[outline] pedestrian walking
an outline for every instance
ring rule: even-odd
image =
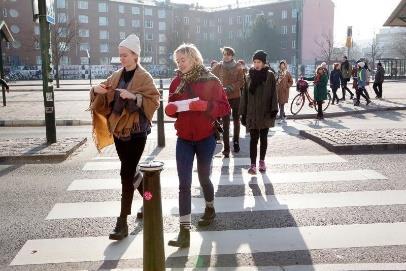
[[[226,95],[219,79],[203,66],[203,58],[194,44],[183,44],[175,50],[173,57],[178,67],[176,75],[170,85],[169,92],[169,102],[165,109],[166,114],[170,117],[176,118],[175,127],[177,131],[176,156],[177,169],[179,180],[179,213],[180,231],[177,238],[169,241],[168,245],[178,247],[189,247],[190,243],[191,213],[191,190],[193,163],[196,154],[198,176],[206,204],[205,212],[198,222],[198,226],[209,226],[215,217],[214,200],[214,189],[210,177],[213,157],[216,145],[214,121],[230,113],[230,107]]]
[[[267,55],[264,51],[260,50],[254,53],[253,58],[253,66],[249,71],[247,78],[247,86],[244,90],[242,95],[240,107],[241,121],[244,126],[250,131],[250,158],[251,164],[247,172],[251,174],[256,174],[257,170],[256,165],[258,140],[260,140],[260,145],[259,172],[265,172],[266,170],[265,158],[268,144],[267,139],[269,128],[274,126],[276,116],[278,112],[278,102],[276,88],[276,80],[274,75],[266,64]]]
[[[371,102],[369,98],[365,93],[366,91],[365,87],[367,82],[367,75],[365,67],[365,63],[363,61],[359,61],[357,65],[358,66],[357,79],[357,80],[356,101],[354,105],[357,106],[361,105],[360,104],[360,99],[361,95],[366,101],[366,105],[367,105]]]
[[[377,73],[376,71],[373,87],[374,91],[376,95],[376,98],[381,99],[382,97],[382,87],[384,80],[385,71],[380,62],[377,65]]]
[[[345,101],[346,92],[348,92],[351,96],[350,98],[352,101],[354,94],[348,87],[347,84],[350,80],[352,75],[352,67],[349,62],[346,56],[344,56],[340,68],[342,76],[341,82],[342,94],[342,100]]]
[[[219,78],[227,95],[228,100],[231,107],[234,128],[233,137],[233,149],[237,154],[240,150],[239,141],[240,128],[239,111],[240,98],[241,94],[241,89],[244,83],[244,73],[242,67],[234,59],[235,52],[233,48],[229,47],[225,47],[220,49],[223,55],[223,60],[218,63],[213,69],[213,74]],[[225,158],[228,158],[230,153],[230,140],[229,136],[230,130],[230,115],[227,115],[222,118],[224,131],[223,134],[223,141],[224,145],[223,154]]]
[[[9,87],[6,81],[1,78],[0,79],[0,85],[6,89],[7,91],[8,93],[9,91]]]
[[[137,167],[147,140],[147,136],[151,131],[151,123],[154,113],[159,106],[160,95],[154,84],[152,76],[140,65],[140,40],[135,34],[131,34],[119,44],[118,49],[122,68],[115,72],[105,81],[91,89],[91,108],[93,120],[93,132],[96,145],[99,150],[104,147],[114,143],[121,163],[120,175],[121,179],[121,210],[114,229],[108,237],[113,240],[120,240],[128,236],[127,216],[131,214],[131,209],[135,187],[143,196],[142,176]],[[136,217],[141,218],[143,213],[138,213]]]
[[[340,87],[341,78],[342,78],[340,67],[340,64],[338,63],[334,63],[334,68],[332,72],[330,74],[330,88],[332,89],[333,95],[332,104],[333,106],[336,100],[337,105],[339,101],[339,99],[337,95],[337,91]]]
[[[286,60],[282,60],[281,62],[280,60],[279,68],[277,76],[276,85],[278,101],[279,109],[279,123],[286,123],[285,104],[287,104],[289,99],[289,92],[290,88],[293,84],[293,79],[288,69],[287,61]]]
[[[316,73],[315,76],[307,78],[305,77],[302,79],[309,81],[313,81],[314,83],[314,100],[316,101],[317,105],[317,110],[318,112],[316,118],[322,120],[320,119],[324,119],[322,107],[323,102],[327,99],[327,92],[328,76],[326,72],[326,69],[321,65],[316,69]]]

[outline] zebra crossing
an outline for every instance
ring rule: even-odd
[[[406,270],[406,259],[400,262],[366,261],[355,256],[346,261],[338,259],[328,262],[313,262],[312,256],[323,251],[345,251],[349,249],[367,251],[371,248],[383,248],[395,246],[406,246],[406,221],[389,222],[373,222],[367,223],[336,223],[297,225],[281,227],[268,227],[269,224],[246,227],[242,225],[230,228],[216,228],[192,230],[191,235],[191,248],[179,250],[165,245],[165,255],[175,267],[166,270],[247,270],[292,270]],[[284,193],[280,194],[267,191],[267,187],[279,184],[290,186],[301,184],[341,184],[384,181],[388,178],[379,172],[369,169],[352,169],[332,170],[300,172],[286,169],[282,172],[269,172],[255,176],[249,175],[245,169],[249,163],[248,158],[222,159],[214,158],[212,179],[216,191],[238,187],[243,189],[243,195],[225,196],[216,196],[215,203],[218,219],[249,214],[253,218],[264,221],[271,220],[276,212],[299,212],[305,217],[310,211],[335,210],[368,207],[388,208],[406,204],[406,190],[357,191]],[[143,254],[143,237],[142,231],[118,242],[110,240],[105,236],[76,236],[69,238],[39,239],[28,240],[11,262],[10,266],[44,266],[44,270],[50,265],[81,263],[111,261],[127,261],[141,259]],[[91,219],[94,224],[99,219],[116,217],[120,208],[120,201],[100,201],[68,202],[56,203],[49,212],[46,221],[58,221],[65,224],[74,219]],[[82,169],[83,173],[98,173],[106,178],[85,178],[73,180],[67,189],[67,193],[94,193],[98,191],[115,191],[121,188],[119,178],[108,178],[119,169],[118,157],[97,157],[85,163]],[[175,222],[178,215],[178,200],[165,194],[166,189],[176,189],[177,185],[176,165],[174,160],[165,160],[165,169],[161,175],[163,217]],[[337,163],[348,164],[344,158],[334,154],[326,155],[273,157],[267,161],[269,166],[282,165],[292,169],[296,165],[319,165]],[[282,262],[251,259],[251,263],[244,266],[239,263],[240,255],[267,255],[273,258],[284,253],[291,256],[300,253],[303,262],[296,263],[289,260]],[[192,200],[192,215],[198,216],[204,212],[205,203],[203,198],[194,196]],[[166,241],[175,237],[177,232],[164,225],[164,237]],[[210,262],[211,257],[224,257],[231,260],[218,266]],[[176,260],[185,258],[195,262],[192,268],[182,267],[182,260],[177,266]],[[142,206],[142,200],[135,196],[133,206],[133,214]],[[246,192],[245,188],[255,185],[260,191],[259,195]],[[197,175],[194,171],[192,187],[198,189]],[[126,270],[141,270],[141,262],[134,268]],[[223,173],[222,168],[234,169],[229,172]],[[253,261],[259,267],[249,267]]]

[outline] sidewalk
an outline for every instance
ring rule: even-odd
[[[0,127],[23,126],[44,126],[44,114],[43,95],[42,91],[27,91],[15,92],[12,90],[7,95],[7,107],[0,106]],[[368,107],[363,100],[360,107],[355,107],[347,95],[347,101],[341,102],[337,105],[330,105],[325,114],[326,118],[357,114],[361,114],[379,111],[398,110],[402,110],[406,109],[406,82],[393,82],[384,84],[384,99],[379,100],[374,99],[375,95],[372,89],[369,92],[372,99],[372,103]],[[55,94],[55,105],[56,121],[57,125],[64,126],[91,125],[91,120],[90,112],[86,111],[89,106],[89,96],[88,91],[57,91]],[[316,113],[315,109],[309,107],[306,103],[299,115],[293,116],[290,112],[290,102],[297,93],[295,88],[291,88],[290,99],[289,103],[285,107],[285,111],[289,119],[313,119]],[[164,91],[164,105],[167,103],[168,91]],[[172,122],[175,120],[165,116],[165,122]],[[156,120],[158,114],[155,114],[154,121]],[[341,91],[337,94],[341,97]],[[75,84],[73,88],[78,87]]]

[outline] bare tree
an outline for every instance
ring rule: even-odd
[[[318,49],[318,54],[317,54],[319,59],[325,62],[329,65],[331,61],[333,56],[334,48],[333,40],[329,35],[323,34],[321,38],[319,40],[315,40],[315,44],[317,45]]]
[[[372,61],[370,69],[371,68],[373,71],[375,68],[375,63],[376,59],[380,59],[383,54],[383,48],[378,45],[377,40],[375,36],[370,44],[370,51],[367,55],[371,60]]]

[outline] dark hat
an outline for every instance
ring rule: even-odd
[[[253,56],[253,60],[257,59],[258,60],[262,61],[265,65],[266,63],[266,59],[267,55],[264,51],[260,50],[259,50],[255,52]]]

